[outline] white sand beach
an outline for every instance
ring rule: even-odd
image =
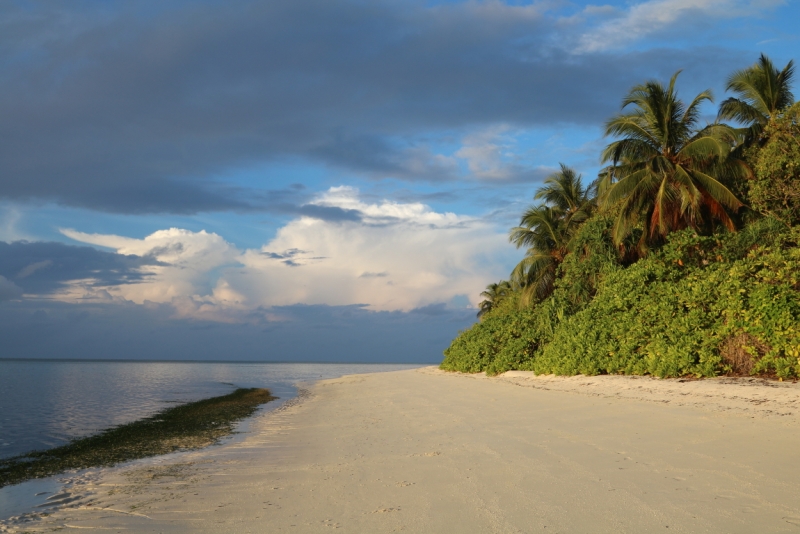
[[[751,379],[675,380],[613,376],[558,378],[515,372],[496,377],[444,373],[432,367],[414,370],[351,376],[318,382],[285,407],[256,417],[246,438],[230,444],[86,474],[70,488],[69,502],[45,515],[22,517],[4,523],[0,531],[35,532],[93,530],[115,532],[360,532],[524,533],[531,532],[702,532],[717,533],[800,532],[800,385]]]

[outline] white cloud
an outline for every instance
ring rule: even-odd
[[[363,222],[330,223],[316,219],[303,218],[292,221],[278,232],[277,237],[258,251],[247,251],[241,260],[247,268],[231,274],[228,280],[234,287],[247,286],[247,294],[256,295],[258,300],[272,304],[308,303],[337,305],[363,303],[380,310],[406,310],[431,303],[447,301],[460,294],[466,294],[475,301],[480,290],[491,280],[504,274],[508,245],[495,228],[479,220],[448,213],[439,213],[420,203],[407,204],[385,201],[378,204],[366,204],[359,199],[357,189],[342,187],[332,189],[318,200],[318,204],[357,210],[364,214]],[[302,264],[294,268],[282,258],[274,257],[275,251],[304,250],[291,261]]]
[[[781,5],[783,0],[652,0],[632,5],[627,11],[619,12],[619,16],[605,21],[592,30],[582,35],[575,50],[576,53],[584,53],[599,52],[619,48],[666,29],[671,26],[689,21],[694,22],[704,19],[720,19],[758,15],[761,10]],[[583,15],[587,18],[599,16],[606,18],[615,12],[607,6],[597,6],[591,5],[584,8]]]
[[[240,252],[232,245],[216,234],[204,231],[194,232],[185,229],[171,228],[164,230],[160,230],[142,239],[137,239],[113,235],[89,234],[69,229],[60,229],[61,233],[77,241],[115,249],[119,254],[132,254],[140,256],[149,256],[165,264],[146,267],[147,272],[154,274],[153,280],[141,283],[117,286],[107,289],[113,294],[138,303],[146,301],[159,302],[166,302],[176,298],[194,295],[210,285],[209,272],[227,265],[235,265]],[[69,299],[75,292],[66,291],[64,295]]]
[[[124,254],[150,255],[170,265],[148,267],[155,276],[142,283],[106,288],[110,293],[135,302],[172,303],[178,315],[225,321],[246,321],[253,310],[297,303],[337,305],[365,304],[374,310],[408,310],[433,303],[448,302],[458,295],[466,295],[474,305],[483,286],[506,275],[514,253],[501,230],[480,219],[438,212],[421,203],[402,203],[385,200],[378,203],[363,203],[356,188],[334,187],[318,197],[313,204],[359,211],[361,221],[330,222],[303,216],[293,220],[279,230],[276,237],[259,249],[239,250],[216,234],[178,229],[161,230],[143,239],[85,233],[64,229],[61,233],[82,242],[110,247]]]
[[[517,181],[531,178],[537,175],[538,169],[522,161],[518,154],[516,133],[507,125],[499,124],[472,133],[462,138],[462,147],[453,155],[465,161],[470,173],[477,179],[490,181]]]
[[[197,232],[176,228],[171,228],[166,230],[160,230],[142,239],[136,239],[114,235],[88,234],[69,229],[60,229],[61,233],[68,237],[82,242],[115,249],[119,254],[132,254],[140,256],[149,256],[172,265],[201,270],[212,268],[230,262],[237,250],[217,234],[204,231]]]

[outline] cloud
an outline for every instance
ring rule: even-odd
[[[442,303],[436,303],[421,307],[410,310],[410,313],[425,315],[430,316],[435,316],[447,314],[449,310],[447,309],[446,304]]]
[[[173,305],[177,316],[229,322],[251,322],[264,320],[253,310],[298,304],[338,306],[363,305],[372,310],[406,310],[449,301],[456,295],[469,294],[477,303],[479,290],[486,282],[504,276],[513,262],[514,251],[506,243],[505,235],[493,225],[479,219],[434,211],[425,204],[384,201],[372,203],[363,201],[358,190],[350,187],[334,187],[312,200],[311,205],[359,212],[360,219],[332,221],[309,217],[298,217],[281,228],[275,237],[259,249],[239,249],[217,234],[173,228],[159,231],[140,239],[111,235],[89,234],[69,229],[61,230],[64,235],[81,242],[111,248],[122,254],[133,254],[150,262],[139,270],[148,279],[138,284],[120,284],[105,288],[112,297],[141,304],[156,303]],[[77,299],[78,292],[62,293]]]
[[[130,254],[150,260],[151,264],[141,270],[151,278],[150,283],[109,288],[111,294],[140,303],[147,301],[166,302],[175,299],[192,297],[197,294],[215,294],[212,286],[215,282],[210,274],[223,267],[238,265],[239,250],[217,234],[204,231],[195,232],[177,228],[156,231],[142,239],[137,239],[114,235],[89,234],[69,229],[60,229],[62,234],[77,241],[110,248],[123,255]],[[221,286],[217,291],[220,300],[228,300],[233,294]],[[234,302],[245,299],[237,296],[230,299]]]
[[[293,211],[297,214],[326,221],[359,221],[361,218],[361,214],[358,210],[350,209],[344,209],[333,206],[324,206],[312,204],[306,204]]]
[[[19,230],[18,224],[23,214],[19,207],[13,206],[4,206],[0,205],[0,241],[11,242],[11,241],[30,240],[31,236],[27,235]]]
[[[236,249],[216,233],[209,233],[204,230],[197,232],[176,228],[157,231],[143,239],[137,239],[114,235],[89,234],[70,229],[59,229],[62,234],[77,241],[114,249],[120,254],[149,257],[176,267],[203,270],[214,268],[229,262],[236,256]]]
[[[655,34],[659,34],[668,30],[679,31],[687,26],[693,28],[702,21],[703,29],[707,28],[709,21],[713,19],[728,19],[737,17],[758,16],[765,10],[783,4],[782,0],[652,0],[631,5],[627,11],[618,12],[609,6],[587,6],[584,11],[585,15],[591,18],[599,16],[612,19],[601,23],[598,27],[581,36],[575,53],[593,53],[616,49],[641,40]]]
[[[240,259],[245,268],[226,273],[225,278],[230,285],[256,301],[276,305],[297,303],[339,305],[365,303],[373,310],[406,310],[438,302],[448,301],[456,294],[472,294],[485,285],[485,280],[504,275],[512,256],[504,236],[495,227],[477,219],[434,211],[422,204],[389,202],[365,203],[353,187],[332,188],[314,202],[360,211],[362,221],[335,224],[307,218],[293,220],[278,231],[277,235],[261,252],[298,249],[307,252],[291,257],[301,267],[289,269],[280,259],[272,258],[256,251],[246,251]],[[326,258],[313,262],[314,257]]]
[[[149,275],[146,269],[158,266],[159,262],[153,258],[99,251],[90,247],[78,247],[52,242],[27,242],[22,241],[10,243],[0,242],[0,275],[10,284],[21,287],[27,294],[54,294],[70,290],[74,296],[81,298],[99,288],[141,283],[149,279]]]
[[[462,141],[462,146],[454,155],[459,158],[465,160],[471,175],[480,180],[492,182],[531,182],[540,181],[552,170],[534,166],[522,160],[518,150],[516,137],[508,125],[500,124],[467,135]]]
[[[8,300],[19,299],[23,294],[22,288],[21,288],[0,274],[0,302],[6,301]]]
[[[384,278],[389,276],[389,273],[385,271],[381,272],[365,272],[360,275],[359,278]]]
[[[272,189],[282,176],[264,171],[264,194],[226,184],[230,170],[298,160],[371,178],[438,181],[459,179],[457,160],[437,149],[435,137],[506,124],[519,128],[549,127],[557,123],[596,125],[615,111],[619,97],[634,83],[652,75],[656,64],[671,72],[700,56],[705,60],[693,72],[705,80],[709,63],[722,73],[741,65],[742,52],[703,50],[647,50],[615,55],[593,54],[576,56],[556,43],[573,43],[575,28],[557,25],[557,18],[536,5],[521,6],[489,1],[427,6],[423,3],[304,0],[266,3],[243,0],[223,3],[171,2],[168,9],[143,8],[137,3],[90,4],[74,3],[5,4],[2,10],[0,44],[4,59],[0,67],[0,197],[17,201],[42,199],[68,205],[121,213],[191,213],[218,210],[262,210],[334,220],[357,219],[359,213],[315,208],[302,201],[303,191]],[[604,38],[615,39],[610,26],[586,37],[586,51]],[[637,28],[646,17],[633,10],[626,27]],[[471,163],[480,162],[477,145],[472,147]],[[479,172],[491,174],[495,169],[478,165]]]

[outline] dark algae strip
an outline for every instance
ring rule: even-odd
[[[95,435],[75,440],[66,445],[42,451],[36,451],[6,459],[0,460],[0,487],[19,483],[34,478],[42,478],[73,469],[110,466],[126,461],[208,446],[233,433],[234,423],[253,414],[260,405],[275,399],[267,389],[252,388],[248,389],[240,388],[227,395],[210,398],[169,408],[149,417],[103,431]]]

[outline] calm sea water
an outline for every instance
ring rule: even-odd
[[[237,387],[266,387],[283,400],[296,395],[295,383],[354,374],[416,368],[419,364],[333,364],[158,362],[0,360],[0,458],[13,456],[33,450],[51,448],[110,427],[145,417],[172,405],[225,394]]]

